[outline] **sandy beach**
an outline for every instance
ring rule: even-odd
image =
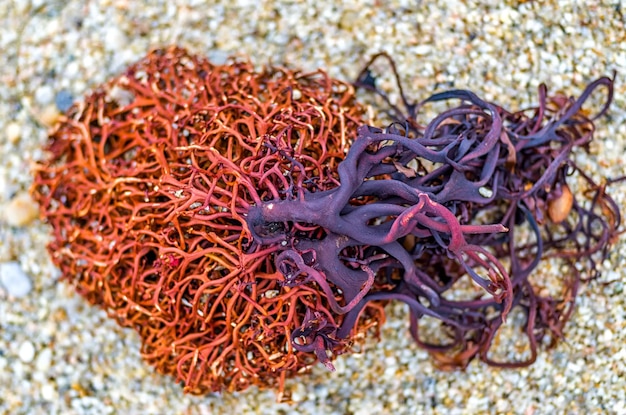
[[[247,58],[259,67],[271,63],[309,70],[324,68],[333,77],[352,82],[370,56],[384,50],[395,58],[408,97],[416,101],[447,88],[466,88],[507,108],[518,109],[537,103],[537,87],[545,82],[549,89],[577,97],[589,82],[616,71],[615,96],[608,116],[597,120],[596,138],[588,153],[579,150],[575,161],[597,179],[625,174],[626,126],[626,7],[619,1],[434,0],[344,1],[156,0],[145,2],[125,0],[0,0],[0,50],[4,59],[0,71],[0,271],[7,275],[0,284],[0,414],[483,414],[626,414],[626,238],[623,234],[602,266],[602,278],[582,287],[573,316],[566,327],[565,340],[550,350],[542,349],[537,361],[529,368],[502,370],[474,360],[465,371],[448,372],[437,369],[428,355],[410,338],[405,305],[390,305],[380,342],[369,342],[361,353],[338,357],[334,374],[318,364],[311,373],[288,381],[286,388],[294,403],[276,403],[275,391],[252,388],[243,392],[196,396],[186,395],[172,379],[158,375],[140,358],[138,334],[120,327],[101,310],[90,306],[59,278],[46,250],[49,232],[27,193],[32,182],[31,165],[42,157],[48,129],[69,105],[155,48],[177,44],[220,64],[230,56]],[[626,214],[626,182],[609,189],[622,211]],[[391,70],[383,72],[378,83],[397,99]],[[558,278],[558,269],[547,262],[540,272]],[[596,93],[587,105],[598,109],[603,96]]]

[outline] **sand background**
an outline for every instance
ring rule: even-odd
[[[557,413],[626,414],[626,303],[623,292],[626,270],[626,245],[623,237],[615,247],[601,279],[583,288],[563,343],[540,355],[534,366],[519,370],[498,370],[474,361],[465,372],[440,372],[409,338],[404,306],[391,307],[381,343],[368,345],[364,353],[337,359],[335,374],[317,366],[311,374],[287,383],[295,404],[276,404],[274,392],[253,389],[240,393],[200,397],[186,396],[172,380],[155,374],[141,361],[137,334],[122,329],[59,282],[45,249],[48,228],[32,215],[33,207],[23,195],[31,184],[30,164],[41,157],[48,126],[60,109],[156,47],[177,44],[221,62],[229,55],[246,56],[259,66],[271,62],[309,69],[324,67],[334,77],[352,81],[369,56],[383,50],[394,56],[409,96],[417,100],[445,87],[468,88],[507,107],[518,108],[534,103],[539,83],[576,96],[590,80],[617,71],[615,98],[609,117],[601,119],[590,155],[581,154],[577,160],[597,177],[623,175],[626,138],[626,6],[621,1],[418,1],[307,1],[257,2],[249,0],[185,1],[88,0],[84,1],[0,0],[0,209],[0,265],[18,268],[10,284],[20,284],[25,294],[19,298],[10,294],[17,286],[0,286],[0,414],[162,414],[277,413],[344,414],[491,413],[552,414]],[[615,199],[626,213],[626,185],[614,186]],[[392,89],[391,76],[381,78],[381,87]],[[542,272],[555,274],[548,265]]]

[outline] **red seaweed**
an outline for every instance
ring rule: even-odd
[[[332,300],[318,287],[285,282],[273,263],[281,244],[256,245],[248,231],[246,216],[250,206],[337,187],[337,168],[363,119],[365,109],[355,102],[353,86],[328,77],[323,71],[306,73],[273,67],[256,72],[250,63],[235,62],[220,66],[176,48],[155,51],[73,107],[50,135],[49,158],[36,167],[33,194],[54,233],[49,248],[53,261],[82,296],[103,308],[123,326],[134,328],[140,334],[142,356],[161,373],[174,375],[188,393],[244,389],[251,385],[282,388],[285,379],[307,370],[322,354],[303,351],[290,342],[300,326],[333,327],[341,324],[343,315],[330,311]],[[372,304],[350,338],[324,343],[335,355],[351,351],[359,337],[384,320],[381,304]],[[310,239],[320,238],[325,231],[318,226],[295,226],[293,232]],[[310,309],[317,310],[314,324]]]
[[[444,368],[465,367],[474,357],[496,366],[515,367],[533,363],[540,343],[554,344],[564,333],[581,282],[593,279],[620,231],[620,210],[606,191],[611,179],[599,184],[575,162],[576,152],[588,149],[594,133],[594,121],[606,113],[612,99],[613,81],[605,77],[592,82],[578,98],[552,95],[541,85],[537,107],[511,112],[464,89],[437,93],[418,103],[409,102],[400,88],[404,111],[378,89],[368,63],[355,84],[384,97],[394,122],[383,129],[364,124],[364,107],[356,101],[353,86],[330,78],[322,71],[307,73],[272,67],[258,72],[242,61],[217,66],[177,48],[155,51],[70,109],[50,135],[49,158],[36,166],[33,194],[54,233],[48,251],[63,274],[87,300],[102,307],[123,326],[134,328],[141,336],[143,357],[161,373],[174,375],[188,393],[244,389],[252,385],[283,389],[285,379],[308,370],[317,360],[333,371],[334,356],[354,351],[368,332],[377,335],[385,303],[396,300],[408,304],[411,336]],[[514,310],[521,310],[528,346],[520,358],[514,350],[493,354],[498,334]],[[607,90],[606,103],[594,117],[582,106],[600,86]],[[417,119],[424,107],[434,102],[448,102],[450,106],[423,126]],[[548,262],[560,264],[557,292],[541,279],[541,267]],[[440,322],[437,335],[426,334],[419,324],[427,318]]]

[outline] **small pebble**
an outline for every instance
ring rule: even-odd
[[[57,393],[56,389],[52,383],[45,383],[41,388],[41,395],[44,400],[49,401],[53,401],[57,399]]]
[[[414,49],[414,53],[421,56],[428,55],[430,52],[431,54],[432,49],[430,45],[423,44],[418,46]]]
[[[13,144],[17,143],[19,140],[21,136],[21,128],[19,124],[15,122],[12,122],[8,123],[5,130],[6,136],[9,142]]]
[[[21,227],[29,224],[38,217],[39,213],[37,206],[32,200],[27,192],[21,192],[16,195],[5,207],[3,215],[5,220],[10,226]]]
[[[20,360],[25,363],[29,363],[32,362],[35,356],[35,348],[31,341],[27,341],[29,340],[23,342],[20,346],[18,351],[18,355]]]
[[[210,61],[214,64],[218,65],[222,65],[226,63],[228,61],[229,55],[228,53],[218,49],[214,49],[210,51],[209,51],[207,55]]]
[[[105,50],[110,51],[116,51],[121,49],[125,46],[128,41],[124,33],[117,27],[110,27],[106,32],[104,46]]]
[[[9,179],[4,175],[0,175],[0,200],[5,200],[10,199],[12,194],[14,194],[17,189],[14,183],[11,183]],[[2,216],[1,211],[0,213],[0,219]]]
[[[72,106],[74,99],[71,93],[65,90],[61,90],[56,94],[55,99],[55,103],[58,110],[62,112],[65,112]]]
[[[43,108],[37,115],[38,120],[43,124],[48,127],[52,127],[59,120],[60,113],[55,104],[50,104]]]
[[[35,92],[35,99],[38,104],[43,106],[48,104],[52,102],[54,98],[54,93],[53,88],[47,85],[40,86]]]
[[[112,100],[121,107],[124,107],[131,104],[134,101],[135,97],[133,93],[116,84],[108,92],[107,97]]]
[[[50,369],[52,361],[52,350],[49,348],[44,348],[38,355],[35,364],[36,369],[40,372],[46,372]]]
[[[9,262],[0,263],[0,283],[10,296],[17,298],[23,297],[29,294],[32,289],[32,283],[29,276],[23,271],[19,263],[13,261]]]

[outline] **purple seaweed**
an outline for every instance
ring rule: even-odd
[[[334,327],[316,310],[308,310],[305,323],[291,337],[297,350],[315,351],[321,362],[329,365],[325,350],[332,350],[331,342],[348,337],[365,304],[371,301],[399,300],[409,305],[412,337],[432,354],[442,367],[465,367],[475,356],[492,365],[513,367],[531,364],[536,358],[538,344],[545,339],[550,345],[563,335],[581,280],[598,277],[597,264],[606,258],[619,232],[620,216],[618,206],[606,192],[606,184],[598,184],[574,162],[573,151],[578,148],[586,149],[594,134],[594,120],[606,113],[612,99],[613,81],[605,76],[591,83],[577,99],[557,95],[549,98],[545,84],[540,86],[538,107],[512,113],[463,89],[437,93],[417,104],[410,104],[401,90],[406,113],[390,103],[389,99],[375,87],[374,79],[366,68],[356,83],[381,95],[388,101],[394,122],[385,129],[362,126],[344,161],[338,167],[340,187],[322,191],[299,188],[290,197],[267,200],[250,208],[246,221],[257,245],[282,245],[275,262],[287,285],[316,284],[327,294],[333,313],[346,314],[340,326]],[[529,339],[525,358],[496,359],[489,353],[496,336],[513,307],[524,312],[523,331]],[[561,295],[541,293],[541,286],[532,282],[531,276],[545,259],[556,258],[567,270],[559,281]],[[459,102],[422,126],[417,121],[417,114],[426,104],[439,101]],[[427,340],[420,332],[418,321],[427,315],[441,321],[443,341]],[[599,86],[608,89],[606,103],[594,117],[587,116],[583,104]],[[450,295],[467,275],[481,290],[465,290],[460,300]],[[297,229],[313,225],[322,227],[325,233],[317,239],[301,237]],[[521,231],[529,234],[525,241],[519,240]],[[574,196],[569,184],[580,187]]]

